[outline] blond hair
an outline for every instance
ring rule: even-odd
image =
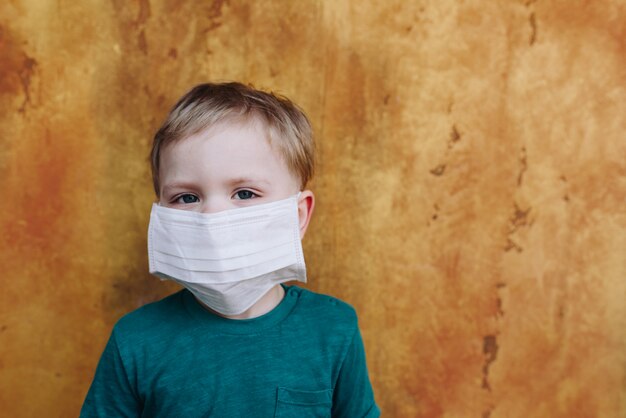
[[[303,111],[287,98],[270,92],[265,92],[237,82],[227,83],[208,83],[197,85],[188,92],[176,103],[155,135],[150,156],[154,189],[158,197],[160,193],[159,173],[161,152],[168,145],[196,134],[224,120],[260,117],[268,129],[270,143],[276,146],[291,173],[300,179],[300,187],[304,188],[313,175],[314,165],[314,146],[311,125]]]

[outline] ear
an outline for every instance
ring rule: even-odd
[[[309,190],[305,190],[300,193],[298,204],[298,211],[300,230],[300,238],[303,239],[309,224],[315,205],[315,200],[313,192]]]

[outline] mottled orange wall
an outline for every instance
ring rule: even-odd
[[[235,79],[282,92],[308,110],[318,137],[319,171],[313,186],[318,198],[317,212],[305,244],[312,289],[341,297],[358,308],[375,395],[386,417],[626,417],[626,3],[615,0],[490,1],[486,0],[360,1],[127,1],[9,0],[0,3],[0,327],[0,412],[9,417],[76,417],[112,325],[124,313],[178,289],[148,276],[145,235],[152,194],[146,157],[151,136],[173,101],[196,82]]]

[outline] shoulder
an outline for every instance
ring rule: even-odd
[[[132,337],[139,338],[145,337],[148,334],[160,334],[172,327],[176,327],[186,319],[186,313],[182,298],[182,290],[161,299],[142,306],[126,314],[119,319],[114,326],[113,333],[117,338],[128,338]]]
[[[336,297],[312,291],[301,287],[293,286],[295,291],[299,292],[300,300],[299,307],[302,315],[308,321],[343,334],[350,334],[354,332],[358,326],[358,319],[356,311],[354,307],[348,303]]]

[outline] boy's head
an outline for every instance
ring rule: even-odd
[[[152,172],[155,191],[162,206],[208,213],[284,199],[303,190],[313,173],[313,143],[311,126],[303,112],[287,99],[237,83],[199,84],[181,98],[171,111],[163,125],[155,135],[151,154]],[[314,206],[313,192],[306,190],[301,193],[298,205],[302,236],[305,231]]]
[[[273,148],[277,150],[286,164],[291,174],[299,180],[300,188],[304,188],[313,175],[314,165],[314,146],[311,126],[303,111],[287,98],[255,89],[240,83],[209,83],[197,85],[182,97],[171,110],[165,121],[155,135],[151,155],[151,160],[153,183],[157,198],[161,195],[160,168],[162,151],[170,145],[190,137],[224,122],[240,123],[251,122],[261,122],[267,134],[267,139]]]

